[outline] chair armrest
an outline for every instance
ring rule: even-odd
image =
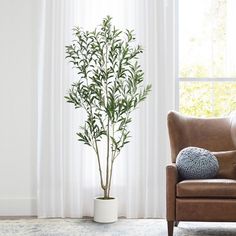
[[[175,163],[173,163],[168,165],[167,164],[166,171],[166,208],[167,220],[170,221],[174,221],[175,219],[175,212],[176,206],[175,208],[176,196],[176,185],[178,182],[179,176],[178,178],[178,173],[177,168]]]

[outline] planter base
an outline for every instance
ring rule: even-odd
[[[94,201],[94,221],[100,223],[112,223],[117,221],[118,217],[118,203],[117,198],[105,199],[99,198],[95,198]]]

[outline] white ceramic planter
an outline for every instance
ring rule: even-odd
[[[94,221],[100,223],[111,223],[117,221],[118,215],[118,203],[117,198],[111,198],[113,199],[106,200],[99,198],[95,198],[94,201]]]

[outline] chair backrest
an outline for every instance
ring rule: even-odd
[[[172,162],[176,162],[176,156],[178,155],[179,151],[186,147],[190,146],[194,146],[204,148],[213,152],[228,151],[236,149],[236,115],[222,118],[199,118],[184,116],[177,112],[171,111],[168,115],[168,126],[169,134],[171,149],[171,154]]]

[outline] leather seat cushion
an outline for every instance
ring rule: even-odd
[[[236,198],[236,180],[230,179],[198,179],[196,180],[185,180],[178,183],[177,186],[176,193],[177,197],[186,198],[192,198],[196,197],[203,198]]]

